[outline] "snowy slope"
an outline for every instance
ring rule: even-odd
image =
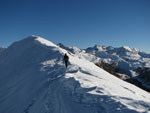
[[[25,39],[14,43],[8,48],[0,55],[0,113],[121,113],[132,113],[145,112],[150,106],[150,94],[142,90],[135,86],[125,82],[117,78],[85,59],[73,54],[69,53],[70,61],[68,69],[66,71],[62,60],[63,56],[67,51],[44,39],[39,37],[31,36]]]
[[[84,50],[74,47],[67,47],[60,43],[59,42],[58,46],[69,51],[70,52],[83,59],[85,59],[99,65],[101,67],[103,67],[101,63],[101,61],[105,63],[106,63],[104,69],[109,72],[113,72],[111,71],[112,70],[108,71],[106,65],[108,65],[112,66],[112,64],[116,64],[117,70],[116,68],[117,72],[118,73],[114,72],[120,76],[120,78],[126,80],[127,78],[130,82],[147,91],[150,91],[150,83],[148,79],[142,79],[138,76],[139,74],[137,72],[138,70],[144,68],[149,68],[150,64],[150,54],[148,54],[139,50],[134,48],[130,48],[129,46],[125,46],[117,48],[112,47],[110,46],[106,47],[106,46],[95,45],[94,47],[90,47]],[[140,76],[143,76],[143,78],[148,78],[148,75],[144,75],[140,74]],[[129,79],[130,77],[130,81]]]

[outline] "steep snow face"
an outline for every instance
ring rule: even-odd
[[[36,37],[35,41],[36,40],[43,44],[47,46],[57,47],[55,44],[47,40],[40,37],[34,36]],[[32,37],[34,37],[33,35]]]
[[[123,48],[129,51],[133,51],[132,50],[129,46],[123,46]]]
[[[68,69],[65,69],[62,59],[64,54],[69,52],[68,51],[57,46],[51,42],[39,37],[32,36],[22,40],[14,43],[0,55],[0,113],[121,113],[132,113],[145,112],[149,107],[150,98],[150,94],[140,89],[135,86],[125,82],[117,78],[103,70],[98,67],[84,58],[81,58],[76,55],[69,53],[69,65]]]

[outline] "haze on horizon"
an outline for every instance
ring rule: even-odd
[[[45,0],[15,0],[11,1],[7,0],[1,0],[0,3],[0,46],[4,47],[8,46],[15,41],[25,38],[30,35],[37,35],[47,39],[55,43],[59,43],[60,42],[68,46],[76,46],[80,48],[86,48],[92,46],[96,44],[116,47],[123,46],[129,46],[133,48],[137,48],[145,51],[150,53],[150,44],[149,46],[150,38],[150,1],[148,0],[91,0]]]

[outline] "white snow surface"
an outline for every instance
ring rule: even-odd
[[[0,113],[136,113],[147,112],[150,106],[150,93],[147,92],[133,85],[123,81],[110,74],[102,69],[98,67],[93,63],[83,58],[68,52],[67,50],[61,48],[51,42],[39,37],[35,36],[31,36],[25,39],[14,43],[8,48],[0,55]],[[69,57],[69,67],[65,69],[63,61],[63,54],[68,53]]]

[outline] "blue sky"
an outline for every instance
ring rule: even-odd
[[[59,43],[60,42],[68,46],[76,46],[80,48],[85,48],[90,46],[94,46],[96,44],[102,45],[119,47],[120,46],[129,46],[133,48],[138,48],[145,51],[150,52],[150,0],[0,0],[0,46],[7,47],[13,42],[24,38],[30,35],[37,35],[45,38],[55,43]]]

